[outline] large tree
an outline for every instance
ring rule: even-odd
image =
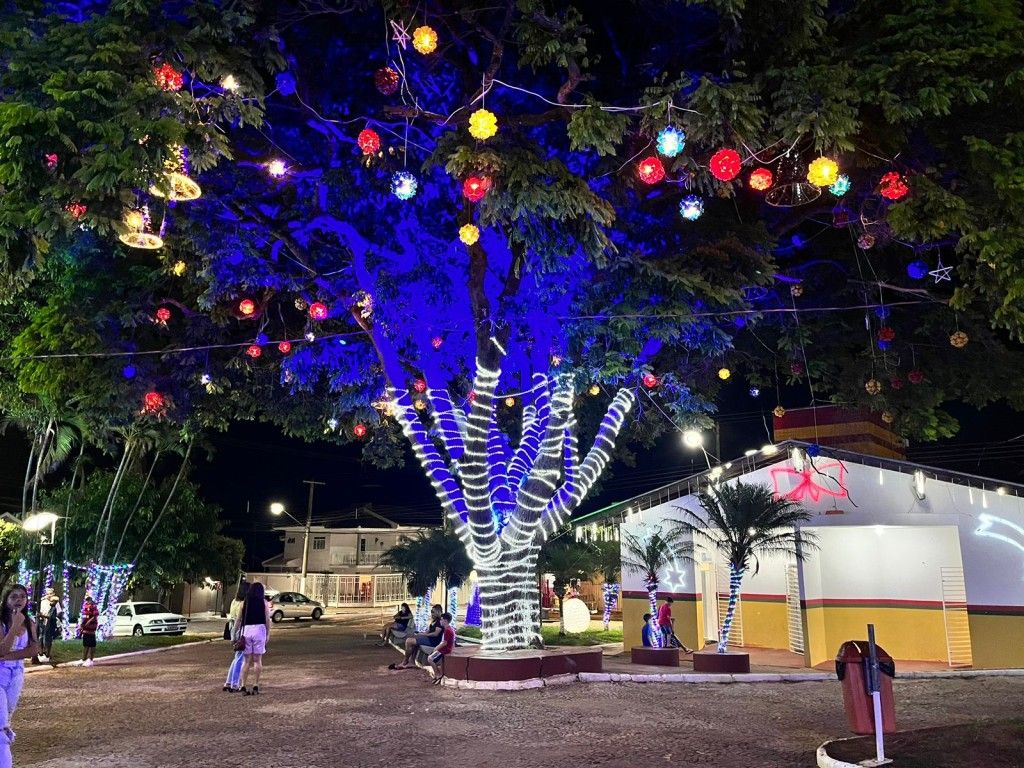
[[[978,371],[976,354],[934,356],[927,398],[863,385],[864,380],[909,374],[910,360],[962,325],[1008,373],[1021,368],[1021,355],[988,326],[1018,338],[1022,328],[1015,302],[1021,237],[996,238],[1000,220],[1021,213],[1009,167],[1024,153],[1012,116],[1022,107],[1019,65],[1022,25],[1014,2],[857,4],[797,3],[782,9],[725,1],[550,5],[534,0],[427,3],[425,13],[403,4],[203,2],[20,3],[6,6],[1,18],[0,245],[19,316],[2,318],[16,356],[4,364],[0,391],[37,399],[44,413],[67,404],[102,415],[104,399],[126,420],[157,417],[195,429],[239,418],[268,418],[290,434],[366,440],[365,457],[384,467],[401,460],[404,433],[480,576],[485,646],[510,649],[527,645],[540,615],[532,580],[540,547],[597,484],[623,431],[641,441],[705,417],[731,365],[746,369],[755,382],[810,376],[811,392],[888,409],[906,434],[934,437],[951,431],[939,408],[944,398],[991,400],[1009,391]],[[915,248],[945,257],[960,281],[922,286],[894,265],[921,258]],[[804,180],[811,160],[821,153],[838,159],[851,184],[844,196]],[[896,339],[875,353],[875,310],[902,314]],[[871,334],[857,343],[849,332],[849,306],[868,313]],[[686,133],[683,152],[655,139],[669,125]],[[757,167],[772,171],[775,185],[765,193],[748,176]],[[427,24],[438,34],[436,51],[421,29],[408,47],[402,32]],[[204,197],[187,203],[187,175],[199,179]],[[156,253],[118,245],[118,236],[131,244],[163,245]],[[489,134],[484,106],[496,116],[496,135]]]

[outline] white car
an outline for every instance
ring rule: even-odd
[[[161,604],[153,602],[126,602],[117,604],[113,632],[113,636],[125,636],[129,635],[140,636],[158,634],[182,635],[187,627],[188,619],[181,615],[170,612]]]

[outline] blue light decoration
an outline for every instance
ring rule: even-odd
[[[269,339],[268,335],[263,332],[259,332],[256,336],[255,340],[258,345],[264,345],[268,343]]]
[[[465,621],[465,625],[476,626],[481,626],[482,622],[482,608],[480,600],[480,592],[479,585],[475,584],[473,588],[466,612]]]
[[[755,387],[751,387],[749,390],[749,395],[754,398],[759,397],[760,393],[759,388]]]
[[[911,262],[907,266],[907,275],[913,279],[918,280],[922,279],[929,273],[929,267],[927,263],[920,260]]]
[[[125,379],[129,380],[133,379],[136,375],[137,371],[134,365],[128,364],[123,367],[122,371],[122,375]]]
[[[812,458],[818,457],[821,453],[821,446],[818,444],[811,444],[807,446],[806,451],[807,455]]]
[[[604,602],[603,623],[604,630],[608,632],[609,626],[610,618],[617,604],[619,589],[619,584],[612,582],[605,582],[602,589]]]
[[[413,174],[406,171],[398,171],[392,176],[391,185],[391,190],[394,195],[401,200],[409,200],[417,194],[418,186],[418,182],[416,178]]]
[[[851,186],[851,182],[849,178],[846,174],[840,174],[834,183],[829,186],[829,190],[835,197],[841,197],[847,193]]]
[[[704,204],[702,199],[696,195],[688,195],[682,199],[679,210],[682,217],[688,221],[695,221],[700,218],[704,211]]]
[[[886,319],[890,316],[891,312],[891,308],[883,305],[875,308],[874,312],[878,318],[882,319]]]
[[[884,351],[889,349],[891,345],[891,342],[880,338],[877,342],[877,345],[880,350]]]
[[[684,149],[686,136],[684,131],[673,126],[667,126],[658,133],[656,140],[658,152],[670,158],[675,157]]]

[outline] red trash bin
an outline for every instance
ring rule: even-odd
[[[836,673],[842,683],[844,707],[851,732],[860,735],[874,734],[874,718],[873,703],[868,684],[869,646],[868,641],[847,641],[842,644],[836,658]],[[882,733],[890,733],[896,730],[892,678],[895,673],[895,665],[891,656],[880,646],[876,644],[876,654],[879,664],[880,699],[882,714]]]

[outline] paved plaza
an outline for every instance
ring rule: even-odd
[[[363,629],[340,623],[314,625],[309,623],[282,626],[271,639],[261,694],[254,698],[220,691],[231,651],[223,640],[102,663],[91,669],[67,668],[29,674],[16,718],[15,763],[22,767],[171,768],[181,766],[316,768],[462,764],[485,768],[600,766],[811,766],[815,747],[828,738],[846,735],[839,684],[833,681],[790,684],[577,684],[516,693],[457,690],[430,686],[423,671],[387,672],[386,665],[397,658],[393,651],[373,647]],[[899,725],[908,728],[1009,716],[1024,699],[1024,677],[895,682]]]

